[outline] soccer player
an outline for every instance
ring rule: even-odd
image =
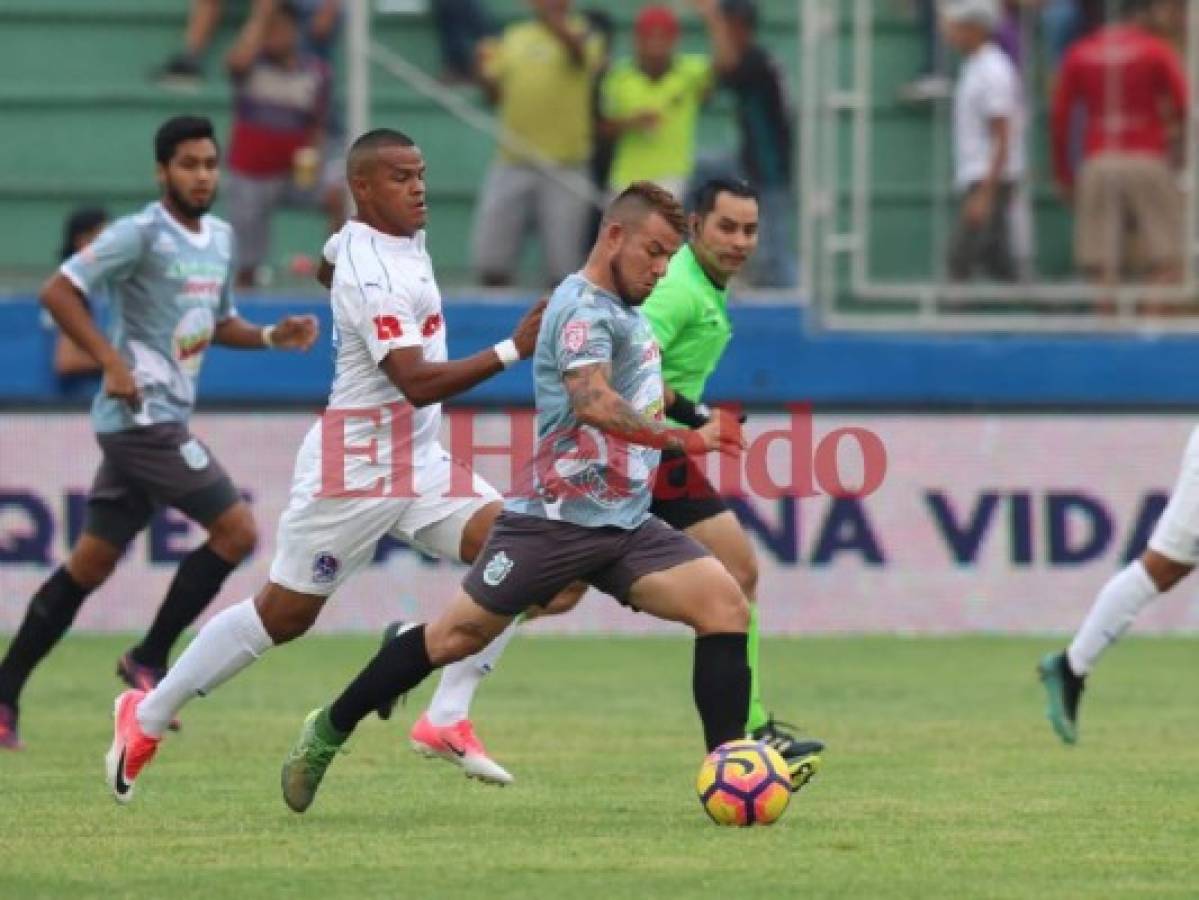
[[[1126,632],[1140,611],[1191,573],[1199,561],[1199,428],[1192,432],[1185,450],[1180,474],[1166,507],[1156,524],[1144,553],[1114,576],[1102,587],[1082,625],[1065,652],[1047,654],[1038,664],[1038,673],[1048,697],[1046,714],[1054,731],[1063,742],[1074,745],[1078,739],[1078,708],[1088,675],[1106,650]]]
[[[157,506],[172,506],[208,530],[208,540],[183,560],[143,641],[120,658],[116,672],[127,684],[148,690],[164,676],[172,644],[210,602],[229,573],[252,551],[257,536],[253,517],[222,466],[187,428],[206,347],[213,343],[241,349],[285,348],[307,350],[317,338],[317,321],[311,316],[286,317],[273,326],[259,327],[239,318],[233,305],[230,276],[234,250],[231,227],[209,214],[219,180],[218,148],[209,119],[185,116],[169,119],[156,131],[154,146],[161,200],[108,226],[94,243],[69,258],[43,288],[40,298],[64,334],[101,364],[104,378],[90,413],[103,456],[90,492],[83,531],[66,561],[37,591],[0,667],[0,748],[19,749],[17,723],[19,696],[30,673],[66,632],[85,599],[107,579],[131,541],[147,525]],[[110,296],[110,333],[107,339],[95,326],[87,307],[86,296],[103,285]]]
[[[363,135],[351,146],[346,172],[358,213],[343,229],[331,291],[337,364],[327,412],[309,431],[297,455],[288,508],[281,517],[269,581],[255,596],[229,607],[208,621],[156,688],[127,690],[116,699],[113,743],[106,759],[107,780],[118,802],[128,802],[140,770],[151,760],[171,719],[191,699],[211,692],[274,646],[299,637],[311,627],[325,602],[349,576],[369,562],[378,541],[387,533],[437,555],[465,561],[474,560],[500,508],[498,492],[451,460],[439,444],[440,401],[475,386],[532,353],[544,304],[537,305],[520,321],[512,338],[463,359],[448,360],[440,295],[425,244],[425,164],[420,149],[404,134],[383,128]]]
[[[638,308],[665,272],[682,239],[685,223],[681,207],[666,190],[647,182],[634,182],[609,205],[598,238],[583,269],[560,283],[549,303],[534,358],[538,442],[528,484],[508,500],[456,598],[437,620],[403,630],[383,647],[334,702],[309,714],[281,772],[284,801],[297,813],[306,810],[339,747],[369,713],[420,683],[436,668],[476,653],[509,628],[514,618],[530,606],[545,605],[571,584],[583,580],[646,614],[691,625],[696,634],[693,690],[708,749],[743,736],[751,680],[746,658],[748,606],[733,577],[693,539],[650,515],[651,481],[661,450],[736,452],[743,446],[739,424],[725,412],[698,430],[669,427],[665,421],[660,353],[651,329]]]
[[[755,191],[740,179],[718,178],[701,185],[689,223],[691,239],[672,259],[668,271],[641,307],[661,348],[663,377],[667,386],[667,416],[682,424],[696,428],[708,422],[710,411],[701,403],[705,384],[719,362],[733,332],[727,313],[730,280],[747,264],[758,242],[758,205]],[[697,465],[686,454],[667,450],[658,472],[650,512],[671,526],[687,533],[712,552],[733,576],[751,604],[748,657],[752,678],[746,733],[773,746],[788,762],[799,787],[818,769],[822,742],[794,737],[768,714],[760,697],[758,622],[755,600],[759,566],[751,543],[736,517]],[[473,732],[468,710],[481,678],[492,670],[511,632],[475,657],[447,666],[428,709],[411,730],[410,743],[418,752],[461,764],[463,736]],[[552,603],[551,612],[566,612],[565,597]],[[389,707],[379,710],[387,718]]]

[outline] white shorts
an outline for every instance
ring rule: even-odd
[[[1149,549],[1179,564],[1194,565],[1199,564],[1199,427],[1192,432],[1185,450],[1180,473],[1167,505],[1156,525],[1149,541]]]
[[[293,591],[328,597],[350,576],[371,561],[378,541],[386,534],[424,552],[459,562],[462,533],[470,519],[480,508],[503,499],[491,485],[451,457],[439,445],[431,450],[426,463],[414,469],[412,483],[416,497],[367,497],[331,498],[318,496],[321,486],[319,427],[314,427],[298,453],[288,506],[278,524],[275,554],[270,573],[270,581]],[[474,496],[451,496],[451,478],[456,469],[461,483],[469,476]]]

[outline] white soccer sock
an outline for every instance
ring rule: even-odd
[[[156,688],[147,695],[137,707],[136,714],[140,726],[145,733],[160,738],[178,711],[195,696],[203,696],[245,668],[273,646],[251,599],[247,599],[221,612],[206,623]]]
[[[1124,634],[1138,613],[1160,593],[1140,560],[1136,560],[1111,578],[1103,587],[1068,650],[1068,660],[1072,670],[1079,675],[1086,675],[1106,649]]]
[[[474,694],[484,676],[490,673],[517,629],[515,620],[485,648],[473,656],[463,659],[444,668],[437,688],[426,713],[431,723],[436,726],[447,726],[467,717]]]

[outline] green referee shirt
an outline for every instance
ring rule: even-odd
[[[707,379],[716,368],[732,335],[732,328],[727,311],[728,289],[717,287],[703,270],[691,247],[687,243],[671,259],[667,272],[644,303],[642,309],[652,328],[662,353],[662,376],[667,385],[693,402],[700,402]]]

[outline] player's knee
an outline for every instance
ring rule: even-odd
[[[730,575],[725,578],[714,580],[710,590],[706,592],[702,603],[697,605],[691,624],[697,634],[732,633],[744,632],[748,629],[750,614],[748,602],[744,594]]]
[[[116,548],[110,549],[95,542],[81,542],[72,552],[65,567],[72,579],[80,586],[89,590],[95,589],[105,582],[114,570],[120,555],[120,550]]]
[[[289,642],[305,634],[315,622],[320,607],[291,603],[286,596],[280,596],[269,586],[255,597],[255,607],[264,628],[273,643],[277,645]]]
[[[254,552],[258,539],[257,526],[247,509],[244,513],[222,518],[215,523],[210,535],[210,543],[214,552],[230,562],[238,563],[247,558]]]
[[[1194,566],[1171,559],[1149,548],[1143,554],[1141,560],[1143,566],[1160,593],[1168,591],[1189,574],[1193,570]]]

